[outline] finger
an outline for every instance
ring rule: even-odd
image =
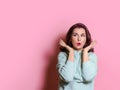
[[[59,43],[60,46],[62,44],[62,40],[60,38]]]
[[[96,44],[97,44],[97,41],[96,40],[92,41]]]
[[[91,47],[94,47],[97,43],[97,41],[95,40],[91,42]]]
[[[93,44],[96,45],[97,43],[96,39]]]
[[[60,42],[60,46],[64,47],[65,45],[64,41],[61,40]]]

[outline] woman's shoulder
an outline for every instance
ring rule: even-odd
[[[93,57],[97,57],[97,54],[95,52],[91,52],[91,50],[88,55]]]
[[[67,52],[60,51],[58,54],[58,56],[67,56]]]

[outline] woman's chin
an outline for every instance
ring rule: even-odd
[[[81,50],[83,48],[80,44],[80,46],[75,45],[73,48],[76,50]]]
[[[79,50],[83,49],[81,48],[83,47],[77,47],[74,49]]]

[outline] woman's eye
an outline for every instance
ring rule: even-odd
[[[73,36],[78,36],[75,34],[73,34]]]
[[[80,35],[84,37],[85,37],[85,34]]]

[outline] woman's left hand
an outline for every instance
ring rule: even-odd
[[[84,51],[88,51],[96,45],[97,41],[95,40],[93,41],[92,41],[90,45],[84,48]]]

